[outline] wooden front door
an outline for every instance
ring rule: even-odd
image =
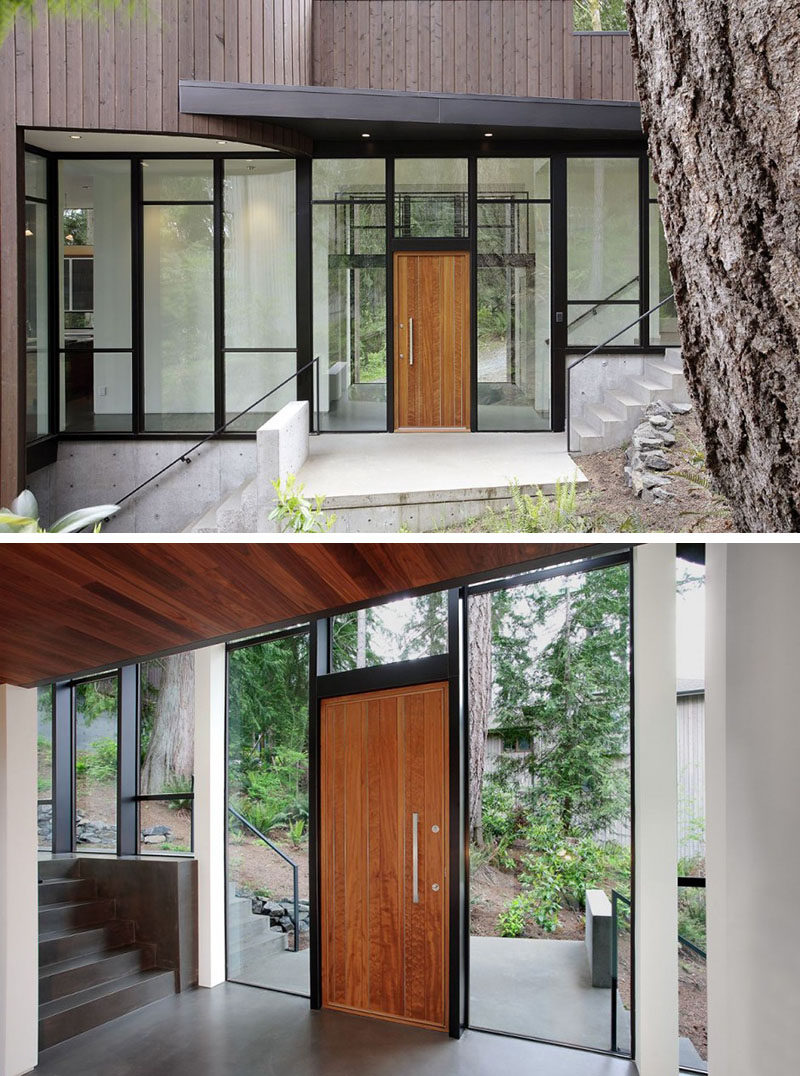
[[[324,700],[321,715],[321,856],[322,1006],[444,1030],[447,1023],[448,914],[447,683],[439,683]]]
[[[396,431],[421,430],[466,430],[470,429],[469,252],[403,252],[394,254],[394,359],[395,427]]]

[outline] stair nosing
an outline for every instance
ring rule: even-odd
[[[96,1002],[109,995],[117,993],[147,981],[168,976],[174,977],[174,969],[153,968],[143,971],[131,972],[127,974],[44,1003],[39,1006],[39,1022]]]
[[[144,952],[142,947],[134,943],[126,943],[122,945],[94,952],[84,953],[39,966],[39,979],[82,968],[124,955]]]

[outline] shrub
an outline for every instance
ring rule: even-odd
[[[494,781],[489,777],[484,783],[482,794],[482,821],[484,838],[488,840],[499,839],[513,835],[516,831],[517,816],[515,806],[515,794],[513,789]]]
[[[76,771],[79,775],[84,774],[95,781],[104,782],[115,780],[117,773],[117,741],[112,738],[100,738],[93,743],[90,749],[79,756],[76,765]]]
[[[699,888],[681,889],[679,894],[678,913],[678,934],[705,951],[706,947],[706,912],[705,891]]]
[[[304,484],[298,484],[294,474],[289,474],[284,482],[276,478],[272,483],[276,496],[276,507],[270,512],[269,519],[279,523],[283,532],[322,532],[331,530],[335,520],[335,515],[325,516],[322,510],[323,496],[316,494],[313,507],[311,502],[304,494]]]

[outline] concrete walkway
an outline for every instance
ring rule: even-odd
[[[607,1050],[611,1047],[610,990],[592,987],[584,942],[578,941],[518,939],[487,937],[470,937],[470,1024],[475,1027],[507,1032],[575,1045]],[[625,1051],[630,1046],[630,1016],[618,1002],[618,1046]]]
[[[306,496],[323,495],[326,511],[337,513],[339,531],[391,531],[405,525],[415,530],[431,530],[484,513],[490,505],[498,510],[508,503],[508,485],[515,480],[528,493],[538,488],[551,493],[557,481],[576,477],[579,487],[588,482],[566,450],[566,435],[550,433],[379,433],[375,434],[324,434],[310,439],[309,457],[297,475],[304,484]]]

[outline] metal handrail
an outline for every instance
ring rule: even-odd
[[[299,936],[300,932],[299,913],[298,864],[264,834],[254,826],[237,810],[229,804],[228,809],[234,817],[281,857],[292,868],[293,882],[293,918],[294,934],[293,951],[299,951]]]
[[[602,343],[595,346],[589,351],[567,367],[566,402],[567,451],[572,452],[571,437],[571,378],[573,370],[592,356],[605,348],[613,341],[650,316],[669,302],[674,299],[674,292],[644,313],[639,315],[633,322],[618,331]]]
[[[598,301],[587,310],[580,314],[572,321],[567,323],[567,331],[579,323],[586,318],[597,315],[600,307],[612,302],[616,296],[623,292],[633,284],[639,281],[639,273],[637,275],[611,293],[603,299]],[[623,305],[619,303],[615,305]]]
[[[191,463],[189,456],[204,444],[217,436],[281,388],[313,366],[315,370],[316,394],[315,421],[312,433],[316,435],[320,433],[320,379],[319,368],[320,356],[315,356],[311,361],[291,374],[281,382],[241,411],[201,439],[188,449],[163,467],[115,502],[119,506],[132,497],[179,462]]]

